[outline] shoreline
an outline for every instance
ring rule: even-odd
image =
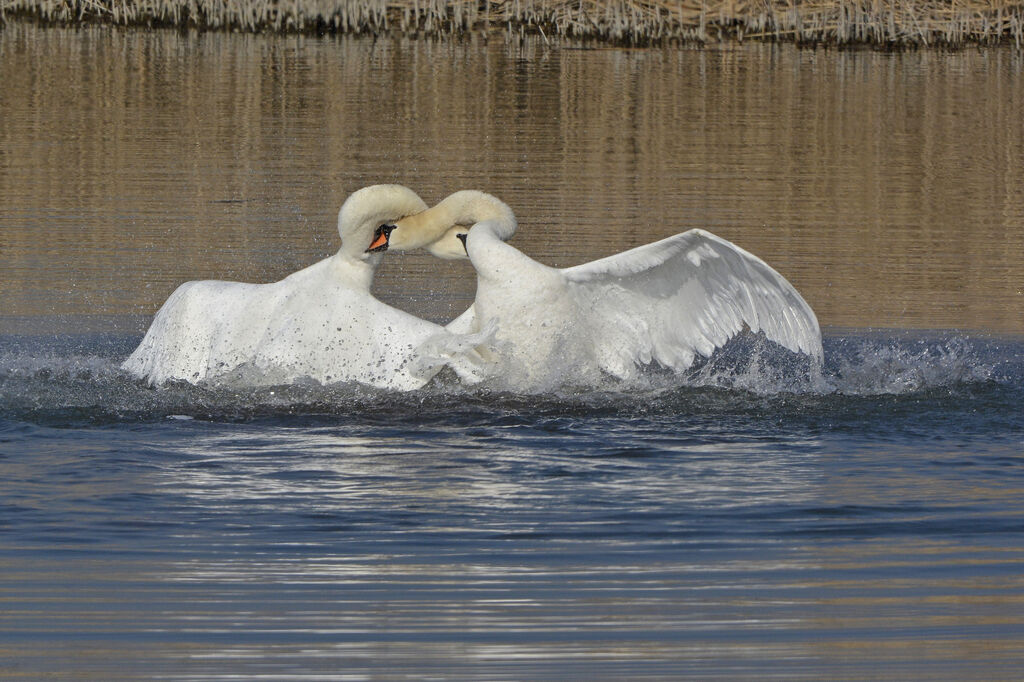
[[[970,45],[1013,45],[1019,50],[1024,42],[1024,0],[833,0],[451,0],[299,0],[289,3],[253,0],[0,0],[0,26],[13,19],[56,25],[105,24],[127,26],[276,33],[402,35],[421,37],[455,37],[474,34],[520,37],[537,34],[545,41],[583,41],[622,46],[697,46],[749,41],[779,42],[828,46],[865,46],[891,49],[921,47],[964,47]]]

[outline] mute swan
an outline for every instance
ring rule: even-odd
[[[241,373],[251,383],[276,384],[307,377],[322,382],[354,381],[383,388],[406,390],[421,387],[430,377],[429,370],[420,369],[413,350],[444,329],[380,302],[369,291],[375,269],[388,247],[403,248],[402,241],[419,245],[424,240],[393,227],[396,220],[428,208],[413,191],[399,185],[377,185],[358,190],[347,198],[338,215],[338,229],[343,242],[338,253],[270,285],[219,281],[196,281],[183,284],[162,305],[140,345],[122,365],[123,369],[155,386],[171,379],[195,383]]]
[[[592,383],[605,373],[625,380],[636,375],[641,367],[653,363],[677,371],[690,367],[698,354],[706,357],[746,327],[795,352],[802,352],[820,362],[822,355],[820,329],[814,312],[790,283],[759,258],[710,233],[696,229],[579,266],[559,269],[542,265],[506,243],[518,227],[512,210],[497,198],[479,191],[456,192],[426,211],[400,220],[395,225],[428,241],[430,235],[443,235],[428,247],[436,256],[470,258],[478,274],[476,299],[469,309],[446,327],[451,333],[464,334],[490,329],[493,375],[516,390],[541,390],[565,383]]]

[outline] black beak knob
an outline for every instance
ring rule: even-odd
[[[367,250],[368,253],[374,253],[386,251],[389,245],[389,238],[391,233],[397,227],[393,225],[383,224],[376,228],[370,247]]]

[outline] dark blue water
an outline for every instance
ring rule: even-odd
[[[1024,343],[1013,339],[891,332],[828,336],[822,374],[755,341],[740,341],[684,379],[653,375],[632,386],[524,397],[463,388],[444,376],[422,391],[402,395],[354,387],[292,386],[257,390],[176,386],[155,390],[128,379],[117,366],[138,339],[113,336],[1,337],[0,363],[0,677],[81,679],[393,679],[433,676],[449,679],[838,678],[1005,679],[1018,676],[1024,650]]]

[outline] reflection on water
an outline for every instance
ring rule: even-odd
[[[763,45],[715,50],[573,50],[472,39],[458,43],[125,31],[103,28],[46,30],[15,23],[0,32],[0,184],[1,314],[7,326],[39,330],[43,315],[74,315],[72,324],[137,331],[177,284],[196,277],[272,281],[335,250],[335,213],[348,192],[374,182],[395,181],[411,186],[431,202],[458,188],[475,187],[493,192],[512,205],[522,222],[516,245],[553,266],[576,264],[696,226],[708,228],[762,256],[797,285],[826,326],[952,328],[1024,333],[1024,90],[1018,88],[1024,57],[1012,50],[888,54],[807,50]],[[389,257],[375,287],[384,300],[440,321],[461,312],[474,291],[470,268],[415,255]]]
[[[177,418],[123,428],[48,428],[3,421],[4,463],[0,603],[0,673],[38,675],[74,670],[74,679],[252,679],[305,679],[435,674],[450,679],[564,679],[585,674],[602,679],[663,679],[677,676],[948,679],[1012,677],[1024,651],[1024,552],[1020,540],[1022,417],[978,435],[977,408],[993,401],[994,386],[972,381],[949,392],[919,391],[901,397],[781,396],[766,404],[745,396],[684,391],[660,404],[649,395],[621,396],[602,408],[602,397],[523,400],[443,394],[425,402],[400,395],[366,409],[294,415],[286,409],[240,424]],[[886,416],[889,436],[867,438],[871,409]],[[906,437],[930,419],[937,423],[926,442]],[[422,408],[413,425],[400,416]]]
[[[667,679],[679,676],[944,679],[1013,678],[1024,650],[1024,551],[1020,522],[1024,497],[1024,344],[1002,340],[896,341],[870,337],[828,338],[823,380],[798,390],[779,384],[768,359],[735,389],[729,364],[719,358],[686,382],[524,397],[436,384],[411,394],[350,387],[292,386],[248,390],[186,386],[150,390],[116,369],[125,343],[82,335],[73,340],[0,339],[0,678],[66,676],[70,679],[327,679],[434,675],[448,679]]]
[[[1024,655],[1022,504],[1024,497],[1024,344],[1006,339],[899,333],[828,335],[820,377],[777,363],[747,338],[681,380],[656,376],[605,391],[521,397],[443,384],[402,396],[348,385],[244,389],[177,386],[151,391],[117,369],[156,308],[181,281],[197,278],[273,280],[336,250],[335,213],[348,191],[383,180],[407,183],[431,202],[465,186],[489,190],[511,203],[522,220],[517,246],[552,265],[572,265],[696,226],[709,228],[767,259],[800,289],[827,326],[962,327],[1024,334],[1023,56],[1010,50],[884,54],[755,46],[717,50],[575,50],[520,44],[186,34],[94,28],[44,30],[14,22],[0,32],[0,566],[0,678],[357,679],[433,675],[447,679],[838,678],[1014,678]],[[386,300],[439,321],[460,312],[474,291],[469,266],[389,254],[376,287]]]

